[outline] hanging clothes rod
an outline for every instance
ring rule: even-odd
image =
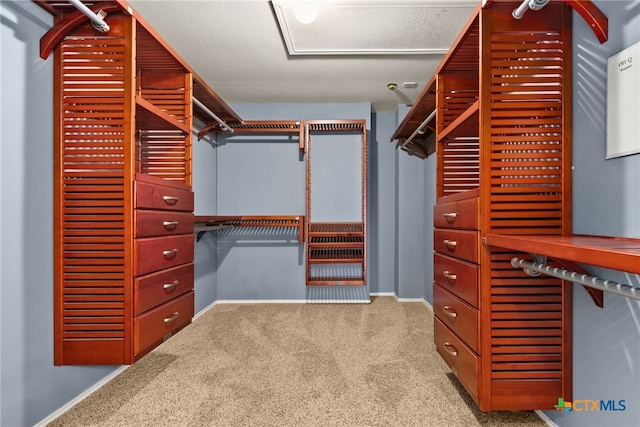
[[[101,10],[96,13],[90,9],[79,0],[67,0],[75,7],[92,21],[92,26],[97,30],[103,32],[107,32],[110,30],[110,26],[102,19],[107,15]]]
[[[420,125],[411,135],[411,136],[404,141],[399,148],[403,149],[419,134],[424,134],[425,131],[424,128],[435,116],[436,114],[436,109],[429,114],[429,115]]]
[[[560,268],[550,267],[546,265],[525,260],[515,257],[510,261],[513,267],[529,270],[576,283],[593,288],[613,293],[633,299],[640,300],[640,288],[609,280],[605,280],[597,277],[591,276]]]
[[[521,19],[524,15],[526,11],[530,9],[535,11],[541,9],[548,4],[550,0],[524,0],[521,5],[512,12],[513,18],[517,19]]]
[[[234,130],[221,119],[214,113],[210,110],[201,102],[198,99],[194,97],[192,99],[194,104],[198,106],[200,108],[215,120],[215,121],[219,123],[221,130],[231,132],[229,133],[234,133]]]

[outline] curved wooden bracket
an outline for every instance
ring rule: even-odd
[[[198,140],[200,140],[209,132],[219,125],[218,121],[214,121],[207,124],[199,131],[197,136]]]
[[[568,5],[578,12],[591,28],[600,42],[603,43],[608,40],[608,19],[604,14],[592,1],[578,0],[564,0]]]
[[[47,59],[51,53],[66,35],[79,26],[85,23],[89,18],[79,11],[77,11],[56,22],[56,24],[40,39],[40,57],[43,59]],[[107,2],[94,4],[92,10],[102,10],[107,13],[115,11],[123,11],[122,7],[119,3]]]
[[[589,274],[585,269],[575,262],[554,258],[553,257],[553,262],[560,265],[563,269],[574,271],[581,274]],[[583,286],[583,287],[591,297],[596,306],[603,308],[604,304],[604,292],[601,290],[593,288],[587,286]]]

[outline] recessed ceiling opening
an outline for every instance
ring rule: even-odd
[[[290,55],[372,55],[443,54],[447,52],[460,30],[461,23],[464,23],[474,10],[476,1],[472,3],[468,1],[449,2],[442,0],[433,4],[425,4],[424,0],[420,2],[406,1],[353,1],[349,2],[327,1],[314,3],[306,1],[272,0],[278,24]]]

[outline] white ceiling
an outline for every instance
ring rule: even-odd
[[[227,103],[325,103],[358,102],[371,103],[373,111],[393,111],[400,104],[411,104],[418,96],[442,59],[443,54],[415,54],[425,50],[448,48],[470,16],[478,0],[370,0],[318,1],[321,7],[316,21],[305,26],[292,19],[291,0],[274,1],[262,0],[216,0],[192,1],[128,0],[129,4],[154,28]],[[306,48],[313,47],[316,51],[289,54],[287,39],[296,46]],[[398,83],[398,88],[393,91],[386,88],[389,82]],[[404,88],[404,82],[417,82],[417,87]],[[278,17],[285,18],[283,31],[279,26]],[[376,49],[384,53],[370,53]]]

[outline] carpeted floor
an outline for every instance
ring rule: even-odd
[[[371,304],[218,304],[190,325],[49,425],[70,427],[77,426],[367,426],[547,426],[534,412],[503,412],[481,413],[434,350],[432,312],[421,302],[398,302],[392,297],[374,297]]]

